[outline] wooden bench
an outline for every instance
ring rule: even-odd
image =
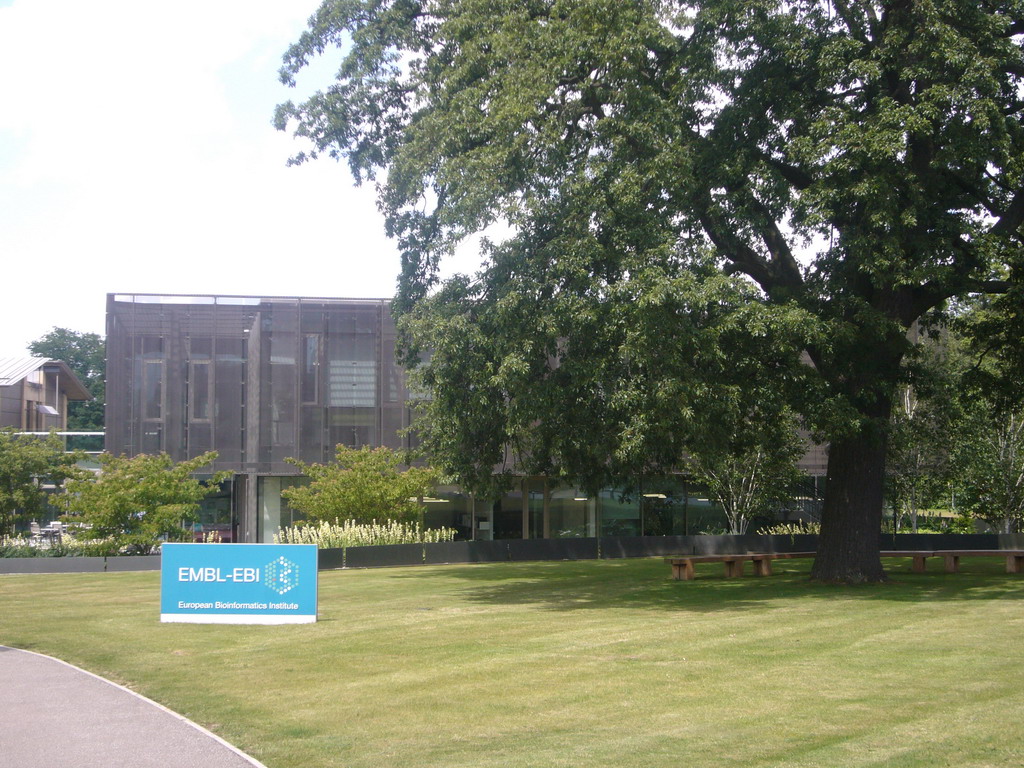
[[[726,579],[743,576],[745,562],[752,562],[755,577],[772,575],[772,561],[776,559],[806,558],[815,556],[816,552],[765,553],[749,553],[690,555],[666,558],[671,565],[673,580],[692,580],[695,576],[694,565],[698,563],[720,562],[724,563]],[[1006,569],[1008,573],[1024,573],[1024,550],[884,550],[879,553],[881,557],[912,558],[912,571],[924,574],[928,557],[943,557],[946,572],[953,573],[959,572],[959,561],[960,557],[983,556],[1000,556],[1006,558]]]
[[[745,553],[702,555],[692,555],[667,558],[672,568],[673,580],[692,580],[695,576],[694,565],[698,563],[715,562],[723,562],[725,569],[725,578],[742,577],[744,570],[744,564],[748,561],[752,562],[755,576],[768,576],[772,574],[772,560],[781,558],[814,557],[814,552],[795,552],[793,553]]]
[[[1024,550],[936,550],[934,551],[883,551],[879,554],[883,557],[913,557],[913,570],[916,574],[925,572],[925,562],[928,557],[943,557],[946,573],[959,573],[959,558],[964,557],[983,556],[1006,557],[1006,573],[1024,573]]]
[[[915,550],[911,551],[884,550],[880,552],[880,557],[893,557],[912,558],[912,571],[916,573],[924,573],[926,569],[926,561],[928,557],[932,557],[935,553],[932,551]]]
[[[933,554],[943,557],[946,573],[959,573],[959,561],[961,557],[985,556],[1006,557],[1006,573],[1024,573],[1024,550],[938,550]]]

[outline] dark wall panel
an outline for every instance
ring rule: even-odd
[[[594,559],[598,558],[598,538],[564,538],[560,539],[507,539],[509,559],[513,561]]]
[[[1024,549],[1024,533],[1018,533],[1016,534],[1002,534],[998,535],[998,549]]]
[[[344,554],[345,550],[340,548],[318,549],[318,570],[322,570],[339,569],[344,567]]]
[[[161,564],[161,559],[159,555],[140,555],[138,556],[122,556],[105,558],[106,570],[110,572],[141,571],[156,571],[160,570]]]
[[[424,563],[423,544],[401,544],[382,546],[350,547],[345,550],[345,567],[350,568],[419,565]]]
[[[470,542],[469,552],[470,562],[501,562],[509,560],[508,540],[497,540],[495,541],[474,541]]]
[[[693,550],[693,540],[698,537],[686,536],[671,536],[657,537],[650,536],[646,537],[603,537],[599,540],[600,544],[600,557],[609,559],[681,555],[692,554]]]
[[[95,573],[104,571],[105,558],[99,557],[35,557],[31,558],[0,558],[0,574],[59,573]]]
[[[883,550],[935,550],[958,549],[1000,549],[998,536],[994,534],[898,534],[894,535],[883,535],[880,539],[880,545]]]
[[[767,537],[769,547],[766,551],[783,553],[788,552],[811,552],[816,551],[817,547],[818,536],[813,534],[796,534],[792,535],[777,535]]]
[[[600,558],[653,557],[692,554],[721,554],[754,551],[779,552],[814,551],[817,537],[809,535],[761,537],[722,536],[696,536],[553,539],[448,542],[432,544],[414,544],[319,550],[318,569],[402,566],[423,564],[503,562],[510,561],[595,559]],[[160,556],[0,558],[0,574],[29,573],[72,573],[159,570]],[[883,537],[883,549],[910,550],[977,550],[1024,549],[1024,534],[898,534],[894,540],[891,535]]]
[[[478,543],[466,541],[428,543],[424,545],[424,561],[428,564],[464,563],[479,562],[472,559],[471,545]]]
[[[720,536],[700,536],[694,537],[694,554],[741,554],[747,551],[742,536],[722,535]]]

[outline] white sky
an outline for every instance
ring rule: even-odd
[[[320,0],[179,0],[171,4],[127,0],[0,0],[0,356],[25,354],[25,346],[55,326],[103,334],[106,293],[173,293],[384,297],[393,295],[399,266],[396,248],[385,237],[372,186],[355,187],[345,165],[326,159],[290,169],[284,164],[301,146],[271,125],[274,105],[328,83],[332,66],[320,66],[293,90],[280,84],[276,76],[284,50],[297,38]],[[470,252],[448,268],[475,271],[475,259]]]

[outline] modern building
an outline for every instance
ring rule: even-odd
[[[395,360],[396,333],[387,299],[362,299],[110,294],[107,299],[106,449],[115,455],[166,452],[178,461],[214,450],[219,454],[209,471],[230,470],[234,477],[203,511],[203,526],[236,541],[269,541],[280,528],[297,520],[280,493],[303,480],[286,458],[318,463],[333,459],[335,445],[409,448],[411,415],[405,373]],[[719,518],[706,493],[679,477],[646,480],[642,492],[627,496],[611,488],[592,498],[543,478],[519,478],[513,490],[496,499],[479,499],[456,488],[440,488],[428,502],[427,523],[455,527],[463,538],[540,538],[574,536],[697,533]],[[809,475],[823,474],[824,454],[812,450],[803,464]]]
[[[21,432],[47,432],[51,430],[63,431],[67,429],[68,402],[92,400],[92,395],[64,362],[47,358],[31,357],[0,358],[0,427],[11,427]]]

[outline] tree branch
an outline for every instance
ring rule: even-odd
[[[758,150],[757,153],[761,160],[779,173],[783,178],[797,189],[802,191],[808,188],[813,182],[812,176],[803,170],[772,157],[763,151]]]
[[[971,196],[976,202],[982,206],[993,216],[999,217],[999,210],[995,209],[990,198],[979,188],[975,185],[962,178],[954,172],[948,169],[942,169],[941,174],[942,176],[962,191]]]
[[[997,222],[991,230],[993,234],[1007,235],[1014,236],[1021,240],[1021,227],[1024,222],[1024,193],[1018,189],[1013,199],[1004,211]]]
[[[749,276],[767,292],[776,286],[769,263],[720,222],[706,207],[699,215],[700,223],[713,243],[734,266],[737,270]]]
[[[833,5],[837,14],[843,21],[850,33],[851,37],[866,45],[869,41],[866,29],[855,16],[846,0],[833,0]]]
[[[946,300],[964,292],[984,294],[1006,294],[1010,288],[1010,283],[1005,280],[976,280],[964,279],[968,269],[969,260],[965,258],[963,268],[959,272],[958,278],[948,282],[944,281],[929,282],[922,285],[907,287],[912,297],[907,319],[912,320]],[[960,241],[960,248],[967,254],[968,245]]]
[[[763,220],[760,229],[761,237],[772,256],[769,266],[777,283],[789,287],[796,286],[802,284],[803,280],[799,265],[793,255],[788,243],[767,208],[762,202],[752,195],[751,200],[751,205]]]
[[[981,280],[968,282],[965,286],[966,291],[973,293],[996,294],[1004,294],[1009,292],[1010,288],[1010,282],[1005,280]]]

